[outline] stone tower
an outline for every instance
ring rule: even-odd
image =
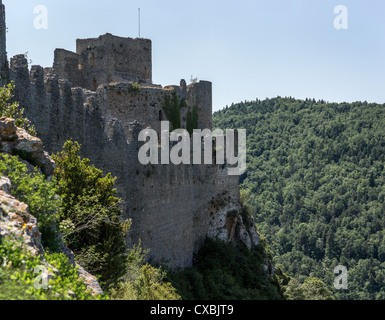
[[[148,39],[137,39],[118,37],[107,33],[97,38],[83,39],[77,39],[76,46],[76,53],[61,49],[55,49],[53,70],[60,78],[69,80],[73,86],[80,87],[95,91],[100,84],[117,83],[124,81],[130,81],[152,84],[152,52],[151,41]]]
[[[0,0],[0,86],[4,86],[8,82],[9,74],[8,63],[7,59],[6,46],[6,31],[5,12],[5,8],[3,4],[2,5],[2,0]]]

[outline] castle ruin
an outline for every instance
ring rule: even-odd
[[[227,175],[226,167],[221,165],[141,165],[138,160],[138,152],[143,143],[138,141],[138,133],[145,128],[151,128],[160,133],[161,121],[168,121],[166,106],[168,102],[177,102],[180,114],[180,128],[187,128],[191,115],[195,113],[197,117],[195,125],[196,129],[212,129],[212,83],[205,81],[188,84],[183,80],[177,85],[163,87],[152,83],[152,49],[150,40],[118,37],[108,34],[92,39],[82,39],[76,41],[76,53],[61,49],[55,49],[53,67],[49,68],[33,65],[30,69],[25,55],[15,55],[8,64],[5,42],[5,10],[0,0],[0,72],[2,85],[12,80],[16,86],[16,99],[25,110],[27,116],[35,127],[48,152],[53,153],[60,152],[65,141],[71,138],[82,145],[81,155],[90,159],[93,165],[117,177],[116,184],[118,195],[122,200],[123,218],[132,218],[132,226],[127,239],[128,247],[141,241],[143,247],[150,250],[150,259],[172,267],[188,267],[192,265],[193,255],[203,243],[206,236],[237,241],[249,247],[259,242],[253,221],[242,212],[239,191],[239,177]]]

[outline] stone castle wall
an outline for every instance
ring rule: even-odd
[[[141,165],[138,160],[138,151],[141,145],[137,139],[139,131],[144,128],[150,127],[160,132],[159,112],[162,108],[164,94],[171,94],[172,90],[153,87],[141,88],[140,92],[132,92],[130,83],[103,86],[95,92],[79,88],[72,88],[68,81],[59,79],[48,70],[34,65],[29,73],[26,59],[22,55],[11,58],[11,78],[16,84],[16,96],[25,109],[27,117],[32,121],[47,150],[52,153],[60,152],[65,140],[72,138],[82,144],[81,155],[89,158],[95,166],[117,177],[118,196],[123,200],[122,207],[125,218],[132,218],[133,224],[128,240],[128,245],[142,241],[143,246],[150,249],[150,257],[157,261],[163,261],[172,267],[191,265],[193,254],[200,246],[208,234],[227,238],[227,213],[233,210],[240,211],[238,183],[238,177],[228,176],[226,170],[216,165]]]
[[[162,87],[151,84],[151,41],[143,39],[125,39],[107,35],[91,40],[77,40],[77,54],[61,49],[55,51],[55,61],[52,69],[33,65],[29,71],[28,62],[23,55],[17,55],[10,60],[10,78],[16,85],[16,97],[36,129],[47,150],[51,153],[59,152],[67,139],[72,139],[82,144],[81,155],[90,159],[95,166],[117,177],[116,184],[119,196],[122,200],[123,217],[132,219],[133,224],[127,240],[128,246],[141,241],[144,248],[150,249],[150,258],[165,263],[171,267],[191,267],[194,252],[199,249],[206,236],[219,237],[227,240],[238,239],[248,246],[258,243],[258,236],[251,222],[245,221],[241,214],[238,177],[227,175],[227,169],[218,165],[141,165],[138,160],[138,152],[143,142],[138,142],[138,133],[145,128],[153,128],[160,134],[161,120],[167,120],[163,108],[166,95],[171,99],[174,90],[179,100],[185,99],[187,107],[181,111],[181,123],[184,128],[186,112],[194,106],[198,109],[198,127],[202,129],[212,129],[212,91],[210,82],[202,81],[188,85],[182,80],[179,86]],[[142,51],[143,57],[137,57],[125,66],[124,50],[129,51],[128,58]],[[127,81],[137,81],[141,83],[140,89]],[[86,63],[95,63],[93,67]],[[138,71],[133,71],[134,66]]]

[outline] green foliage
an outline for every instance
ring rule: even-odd
[[[102,171],[89,164],[90,160],[86,158],[82,159],[79,155],[80,146],[77,142],[67,141],[64,145],[62,153],[52,156],[57,164],[55,175],[57,182],[57,191],[62,199],[62,213],[60,219],[60,230],[62,231],[64,240],[68,247],[73,250],[77,260],[86,270],[95,275],[99,275],[104,287],[108,288],[125,273],[126,247],[124,239],[127,223],[121,221],[121,211],[119,207],[120,200],[115,196],[116,192],[114,185],[116,178],[112,178],[110,173],[104,176]]]
[[[260,233],[265,234],[274,255],[274,263],[281,263],[286,273],[303,283],[307,277],[318,277],[338,299],[383,299],[385,295],[385,166],[385,120],[384,105],[362,102],[336,104],[319,101],[277,97],[262,101],[242,102],[215,113],[213,117],[214,126],[222,128],[245,128],[247,132],[247,171],[241,178],[241,187],[249,192],[248,205],[251,209]],[[334,268],[338,265],[345,265],[348,269],[348,290],[337,290],[333,288]]]
[[[265,272],[264,267],[268,257],[263,244],[260,244],[256,247],[250,250],[244,247],[240,249],[233,244],[218,240],[207,238],[203,246],[195,256],[193,268],[181,270],[174,273],[169,272],[168,277],[171,282],[177,289],[184,300],[275,300],[282,299],[282,295],[278,280],[275,276]]]
[[[362,300],[385,300],[385,263],[373,258],[368,259],[360,259],[354,267],[348,270],[348,290],[343,290],[338,294],[339,299]]]
[[[328,290],[323,282],[317,278],[310,277],[305,279],[304,283],[302,284],[296,279],[291,279],[287,286],[285,287],[285,291],[284,295],[286,300],[334,300],[332,293]]]
[[[26,165],[20,161],[17,157],[6,154],[0,154],[0,174],[9,178],[12,184],[11,193],[14,197],[28,205],[31,214],[38,219],[38,223],[39,229],[42,234],[42,243],[45,248],[54,251],[58,251],[58,238],[56,228],[57,221],[60,214],[60,200],[56,195],[56,189],[54,183],[46,180],[44,176],[35,169],[33,173],[29,173]]]
[[[15,86],[13,81],[6,86],[1,88],[0,89],[0,117],[6,117],[11,118],[15,120],[15,125],[26,130],[30,135],[36,136],[36,131],[34,127],[33,127],[28,119],[24,117],[24,110],[20,107],[18,102],[11,102],[14,96]]]
[[[172,93],[171,97],[167,94],[164,95],[164,102],[163,111],[164,111],[167,118],[170,122],[170,126],[171,126],[170,130],[173,130],[181,128],[181,121],[180,123],[181,111],[180,113],[181,104],[178,98],[175,89]]]
[[[136,82],[131,82],[130,85],[131,83],[130,91],[134,93],[136,93],[140,92],[141,88],[140,84]]]
[[[45,259],[49,265],[45,265],[39,257],[32,256],[21,242],[8,237],[1,240],[0,247],[0,300],[93,300],[108,299],[108,296],[93,296],[88,292],[84,283],[79,277],[76,269],[68,262],[68,258],[62,254],[46,254]],[[35,289],[34,283],[40,282],[38,278],[39,274],[34,272],[36,267],[43,265],[46,269],[48,274],[52,275],[48,283],[48,288]]]
[[[125,275],[119,283],[111,291],[111,299],[116,300],[180,300],[180,296],[176,293],[176,289],[168,282],[165,282],[166,272],[160,268],[156,268],[146,263],[145,262],[147,251],[143,251],[140,244],[131,249],[128,255],[126,270],[127,270]]]

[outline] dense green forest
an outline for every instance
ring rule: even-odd
[[[213,114],[214,127],[224,129],[234,128],[247,130],[247,170],[240,178],[243,198],[247,199],[247,205],[255,218],[258,231],[265,236],[274,256],[274,263],[290,276],[296,278],[302,285],[307,277],[316,277],[323,281],[336,299],[385,299],[385,143],[385,105],[364,102],[348,103],[329,103],[312,99],[300,100],[278,97],[273,99],[240,102]],[[348,268],[348,289],[336,290],[333,285],[335,277],[334,268],[342,264]]]

